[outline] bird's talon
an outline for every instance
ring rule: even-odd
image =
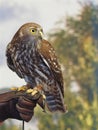
[[[34,89],[29,89],[26,91],[27,93],[32,95],[33,96],[38,93],[38,91],[35,87]]]
[[[39,92],[36,90],[32,90],[34,91],[30,94],[33,96]]]
[[[31,89],[29,89],[26,91],[28,94],[33,92],[35,90]]]
[[[26,86],[22,86],[18,88],[17,87],[17,91],[26,91],[27,89],[27,87]]]
[[[43,94],[42,93],[43,100],[46,100],[46,96]]]
[[[14,91],[17,91],[19,89],[16,87],[11,87],[10,89]]]
[[[19,87],[12,87],[11,90],[16,91],[26,91],[27,89],[27,87],[26,86],[23,86]]]

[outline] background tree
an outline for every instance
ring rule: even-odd
[[[0,126],[0,130],[20,130],[22,128],[19,126],[17,126],[14,124],[13,123],[10,119],[10,121],[6,122],[8,123],[4,122],[3,125]]]

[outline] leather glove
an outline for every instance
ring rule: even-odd
[[[30,120],[32,117],[34,113],[34,109],[36,105],[37,101],[38,100],[33,99],[35,100],[31,99],[33,100],[28,99],[26,96],[21,96],[17,97],[16,95],[16,97],[12,96],[13,97],[15,98],[11,98],[11,95],[13,92],[8,92],[6,93],[0,94],[0,101],[1,99],[0,104],[0,122],[1,122],[9,118],[17,119],[19,120],[23,120],[27,122],[30,121]],[[9,99],[11,100],[8,100]]]
[[[29,99],[23,96],[21,97],[20,97],[17,104],[16,103],[16,108],[19,113],[20,117],[21,115],[22,120],[27,121],[27,122],[31,120],[31,119],[34,114],[34,109],[36,105],[37,101],[38,100],[32,101]]]

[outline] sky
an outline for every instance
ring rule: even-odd
[[[59,20],[69,15],[72,16],[74,16],[79,13],[79,12],[81,8],[79,2],[79,1],[83,2],[92,1],[90,0],[0,0],[0,88],[15,86],[20,86],[26,83],[21,79],[13,72],[7,67],[5,53],[7,44],[10,42],[13,36],[20,26],[25,23],[30,22],[35,22],[41,25],[43,28],[45,34],[55,27],[55,23]],[[97,0],[92,0],[96,5],[96,3],[98,4]]]

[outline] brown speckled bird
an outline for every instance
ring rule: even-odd
[[[48,41],[44,40],[42,34],[43,34],[43,30],[41,26],[35,23],[27,23],[20,27],[20,28],[16,33],[13,38],[11,42],[8,44],[6,52],[7,59],[7,63],[9,67],[12,71],[16,72],[19,77],[22,78],[29,84],[31,88],[33,88],[40,85],[42,86],[43,93],[44,93],[46,97],[46,101],[48,108],[51,112],[59,111],[64,112],[66,111],[64,104],[64,99],[63,101],[64,95],[64,91],[62,74],[60,66],[58,63],[56,55],[54,50],[50,43]]]

